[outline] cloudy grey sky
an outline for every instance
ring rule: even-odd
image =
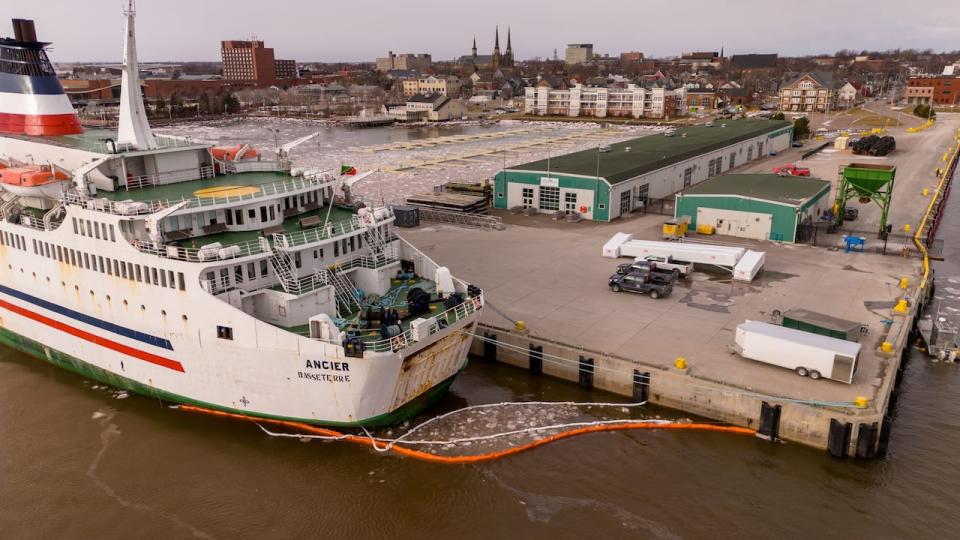
[[[783,3],[772,0],[689,0],[658,2],[635,0],[525,0],[474,0],[469,2],[413,0],[141,0],[138,5],[138,47],[141,61],[219,60],[219,40],[258,37],[275,49],[277,57],[308,61],[344,61],[371,60],[389,50],[397,52],[429,52],[438,60],[467,54],[474,34],[482,55],[492,50],[494,26],[501,25],[501,47],[505,46],[505,26],[512,26],[514,51],[519,58],[548,57],[569,42],[593,42],[596,52],[615,54],[636,49],[650,56],[669,56],[692,50],[718,50],[724,45],[727,53],[776,52],[786,55],[811,54],[845,49],[931,48],[935,50],[960,50],[960,0],[803,0]],[[0,35],[12,35],[8,20],[15,17],[36,19],[41,40],[54,41],[53,61],[120,61],[122,36],[120,0],[6,0],[0,3]]]

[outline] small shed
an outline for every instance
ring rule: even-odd
[[[676,196],[675,216],[688,216],[692,218],[691,229],[703,224],[714,226],[717,234],[762,240],[796,242],[803,226],[814,224],[823,211],[829,209],[830,182],[815,178],[750,173],[746,174],[727,174],[714,177],[684,190]]]

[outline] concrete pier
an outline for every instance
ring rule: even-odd
[[[716,237],[711,239],[767,252],[765,271],[752,283],[733,282],[728,275],[697,272],[676,286],[672,296],[657,301],[641,295],[610,292],[606,285],[618,262],[600,257],[601,245],[616,232],[632,232],[637,238],[658,239],[664,216],[636,216],[610,223],[568,223],[543,216],[504,215],[507,229],[495,232],[466,230],[449,227],[422,227],[403,234],[436,259],[445,261],[457,275],[483,287],[489,304],[498,309],[486,309],[478,334],[497,340],[497,347],[486,346],[478,337],[471,351],[479,357],[495,353],[495,360],[529,370],[531,346],[543,348],[542,374],[573,381],[580,380],[580,357],[593,359],[593,386],[626,396],[634,396],[636,373],[649,374],[649,402],[737,425],[758,429],[763,402],[781,406],[778,438],[826,450],[832,421],[850,425],[851,435],[845,454],[871,458],[877,448],[883,449],[884,422],[905,353],[911,344],[913,319],[929,295],[930,287],[920,288],[922,264],[911,241],[894,240],[886,253],[852,253],[806,245]],[[863,323],[868,330],[853,384],[799,377],[790,370],[744,359],[730,351],[736,325],[747,319],[769,321],[773,311],[800,307]],[[911,215],[915,231],[930,201],[920,190],[937,185],[930,180],[944,149],[952,143],[957,121],[947,121],[922,137],[938,149],[917,148],[892,157],[898,166],[918,173],[899,176],[892,215],[904,220]],[[499,311],[514,320],[524,320],[527,330],[520,333]],[[906,314],[891,309],[902,298],[909,300]],[[781,156],[752,167],[771,167],[784,160]],[[674,367],[677,356],[686,359],[685,369]],[[908,288],[900,289],[901,278],[907,278]],[[861,428],[868,440],[857,442]],[[900,133],[898,139],[914,136]]]

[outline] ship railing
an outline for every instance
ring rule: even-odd
[[[225,172],[230,173],[261,172],[278,172],[290,170],[290,162],[286,160],[267,161],[247,160],[239,161],[227,161],[221,162]]]
[[[203,146],[204,143],[183,138],[161,135],[153,135],[158,149]],[[135,151],[138,149],[133,145],[128,143],[119,143],[102,141],[98,141],[94,146],[94,151],[103,154],[116,154]]]
[[[21,214],[19,218],[20,225],[34,229],[38,230],[43,231],[47,229],[42,218],[39,218],[32,215],[26,214]]]
[[[229,205],[285,193],[298,192],[305,189],[323,188],[333,184],[317,179],[292,178],[283,181],[257,185],[258,190],[254,193],[233,196],[211,197],[184,197],[180,199],[161,199],[142,201],[115,201],[104,198],[96,198],[74,193],[66,193],[63,199],[65,203],[81,205],[89,209],[120,215],[146,215],[182,202],[187,203],[183,209],[207,207],[219,205]]]
[[[202,246],[198,248],[187,247],[142,241],[133,241],[134,248],[143,253],[163,258],[188,262],[199,262],[210,263],[258,255],[270,252],[269,242],[263,237],[245,242],[216,246]]]
[[[184,169],[147,175],[132,176],[127,179],[126,186],[127,190],[151,187],[168,183],[175,183],[200,179],[212,178],[214,175],[214,166],[206,165],[198,168]]]
[[[235,284],[231,281],[229,276],[218,276],[212,279],[204,279],[200,281],[201,288],[211,294],[215,295],[235,289]]]
[[[463,302],[432,317],[432,321],[427,328],[426,336],[418,336],[421,340],[425,337],[433,335],[479,312],[482,308],[484,302],[482,295],[468,298]],[[363,340],[365,350],[375,352],[397,352],[417,343],[412,328],[390,338],[369,341]]]
[[[285,249],[297,247],[323,241],[345,235],[349,235],[370,227],[377,227],[388,223],[394,216],[392,209],[385,207],[381,209],[387,211],[387,216],[377,221],[366,223],[359,216],[355,215],[349,220],[330,222],[325,226],[320,226],[289,233],[278,233],[273,235],[274,243]]]

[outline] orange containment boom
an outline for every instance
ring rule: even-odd
[[[520,453],[553,442],[589,433],[641,429],[686,430],[723,432],[744,435],[756,436],[756,430],[734,426],[690,423],[634,423],[629,422],[586,426],[564,431],[503,450],[474,455],[456,456],[445,456],[417,450],[396,444],[392,445],[378,442],[367,436],[345,434],[329,429],[298,422],[253,417],[189,405],[179,405],[183,410],[286,427],[325,437],[333,437],[374,448],[381,451],[388,450],[400,455],[434,463],[453,464],[465,464],[485,462]]]

